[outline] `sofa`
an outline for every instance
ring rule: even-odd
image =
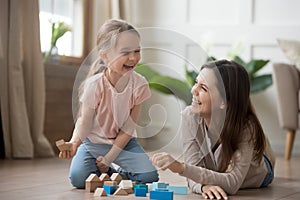
[[[289,64],[283,63],[273,63],[273,78],[274,84],[276,91],[277,101],[278,115],[280,126],[282,129],[286,131],[286,136],[285,159],[290,160],[292,152],[296,132],[300,127],[300,114],[299,110],[300,102],[300,96],[299,92],[300,86],[300,72],[296,65]]]

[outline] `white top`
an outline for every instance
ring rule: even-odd
[[[229,165],[225,173],[221,173],[217,172],[218,167],[220,164],[221,158],[222,144],[218,146],[214,153],[212,151],[211,141],[205,127],[204,119],[198,114],[192,114],[191,107],[187,107],[182,113],[183,117],[182,132],[185,169],[181,175],[188,178],[188,184],[194,193],[201,193],[201,188],[202,184],[206,185],[208,184],[217,185],[223,188],[228,194],[234,194],[241,188],[255,188],[260,187],[267,173],[267,168],[263,158],[259,164],[254,159],[254,149],[253,140],[249,144],[250,132],[249,127],[246,127],[243,131],[244,138],[237,151],[233,154],[233,158],[235,161],[235,166]]]

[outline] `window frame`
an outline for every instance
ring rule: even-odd
[[[82,22],[83,24],[83,29],[82,48],[82,52],[80,57],[72,56],[66,56],[64,55],[59,57],[59,60],[55,60],[54,62],[51,58],[44,62],[46,63],[53,64],[55,63],[59,65],[64,64],[81,64],[86,57],[89,53],[91,43],[92,42],[88,39],[92,37],[92,31],[93,19],[93,1],[89,0],[82,0],[83,18]]]

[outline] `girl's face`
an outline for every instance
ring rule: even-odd
[[[126,31],[127,32],[123,32],[118,35],[116,47],[111,49],[106,55],[102,58],[103,60],[111,70],[121,76],[125,75],[128,72],[133,70],[140,60],[141,56],[140,55],[140,40],[139,36],[135,33],[134,32]]]
[[[192,105],[192,111],[196,113],[199,113],[201,116],[210,120],[212,113],[215,108],[220,108],[221,104],[220,97],[217,87],[217,80],[212,69],[207,68],[203,68],[200,72],[196,80],[196,82],[192,89],[193,98]]]

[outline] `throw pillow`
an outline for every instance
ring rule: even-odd
[[[300,70],[300,41],[291,40],[277,39],[279,46],[286,56],[292,63],[296,65],[299,70]]]

